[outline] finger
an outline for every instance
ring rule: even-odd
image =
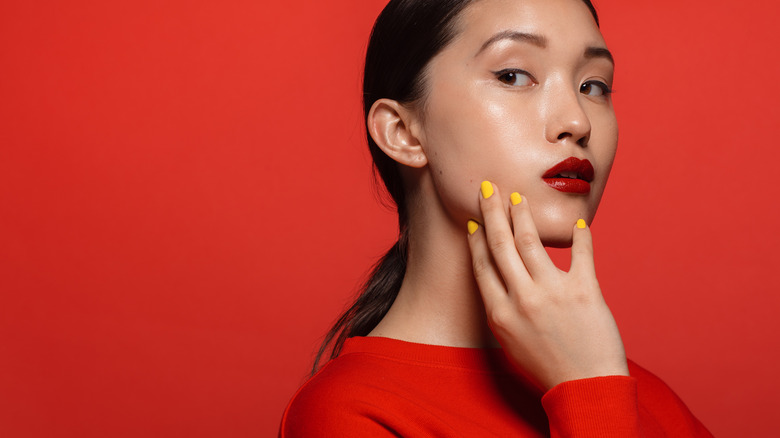
[[[505,212],[504,205],[497,187],[489,181],[483,181],[481,186],[480,207],[483,215],[487,246],[508,288],[512,290],[520,286],[521,282],[531,280],[516,249],[510,224]]]
[[[553,272],[557,269],[549,257],[539,237],[529,206],[527,198],[523,197],[515,192],[510,197],[510,215],[512,220],[514,231],[514,243],[519,254],[531,278],[536,279],[549,273]]]
[[[592,235],[589,228],[583,219],[579,219],[574,227],[573,231],[572,254],[570,272],[595,272],[595,267],[593,253]]]
[[[507,292],[499,273],[493,261],[488,248],[484,229],[475,220],[468,220],[468,242],[472,260],[472,264],[475,278],[487,312],[503,300],[507,299]]]

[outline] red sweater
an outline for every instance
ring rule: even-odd
[[[282,419],[280,437],[483,437],[487,436],[514,437],[708,437],[712,436],[665,383],[633,362],[628,362],[631,377],[621,376],[600,377],[563,382],[542,395],[519,380],[500,349],[474,349],[426,345],[378,337],[356,337],[347,340],[339,357],[329,362],[295,394]]]

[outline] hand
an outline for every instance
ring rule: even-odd
[[[484,181],[480,205],[485,224],[481,226],[474,221],[469,222],[469,241],[475,277],[484,303],[490,328],[513,364],[546,391],[564,381],[607,375],[629,375],[622,341],[615,320],[605,302],[595,275],[591,233],[583,220],[573,227],[572,261],[569,272],[562,271],[553,264],[540,241],[526,198],[513,193],[510,209],[513,232],[505,213],[504,202],[496,186]]]

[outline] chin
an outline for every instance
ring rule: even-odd
[[[572,246],[573,232],[573,227],[577,219],[572,220],[562,220],[550,221],[541,225],[537,225],[537,228],[541,242],[545,247],[560,248],[567,248]],[[588,220],[587,215],[584,219]]]
[[[589,205],[584,198],[566,198],[567,203],[559,202],[547,203],[535,206],[531,205],[532,214],[541,242],[545,247],[558,248],[568,248],[572,246],[574,227],[578,219],[582,218],[590,225],[595,217],[595,207]]]
[[[540,236],[541,242],[545,247],[560,248],[568,248],[572,246],[572,237],[571,233],[567,236],[562,235],[558,236]]]

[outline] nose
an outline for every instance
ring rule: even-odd
[[[587,147],[591,131],[590,120],[581,103],[582,96],[577,89],[569,87],[560,87],[557,92],[551,93],[546,128],[546,137],[548,142],[556,144],[569,142],[574,143],[582,147]]]

